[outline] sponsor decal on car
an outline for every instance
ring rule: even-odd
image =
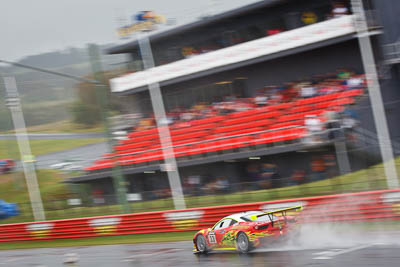
[[[237,231],[233,230],[229,231],[224,235],[224,236],[221,241],[221,245],[226,247],[230,247],[235,246],[236,237]]]
[[[210,244],[216,244],[217,242],[215,232],[211,231],[208,233],[208,239]]]
[[[52,223],[40,223],[36,224],[31,224],[26,226],[26,230],[30,233],[33,238],[44,238],[49,236],[51,231],[53,228],[54,224]]]
[[[172,212],[164,213],[163,215],[166,219],[167,221],[171,222],[176,229],[184,229],[193,228],[198,226],[198,222],[203,216],[204,211],[198,210],[194,210],[196,211],[190,211]]]
[[[121,218],[119,217],[115,217],[111,218],[101,218],[89,220],[89,224],[94,230],[97,234],[102,235],[106,235],[111,234],[116,232],[116,227],[120,224]]]

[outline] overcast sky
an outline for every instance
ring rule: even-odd
[[[69,47],[82,47],[91,42],[102,44],[128,42],[119,40],[115,32],[117,26],[116,17],[126,17],[130,20],[130,16],[141,10],[151,10],[168,18],[177,18],[177,25],[191,21],[200,16],[218,13],[247,4],[259,1],[258,0],[130,0],[1,0],[2,6],[0,14],[0,31],[1,35],[0,52],[0,59],[11,60],[16,60],[28,55],[59,50]]]

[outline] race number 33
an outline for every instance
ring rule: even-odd
[[[216,243],[216,239],[215,232],[209,232],[208,234],[208,238],[210,243]]]

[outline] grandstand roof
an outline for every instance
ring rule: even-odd
[[[231,17],[241,15],[264,7],[271,6],[276,4],[295,0],[264,0],[259,2],[258,2],[225,12],[211,16],[205,18],[201,20],[179,26],[172,29],[156,33],[149,36],[151,42],[158,41],[171,36],[172,35],[181,34],[185,32],[190,31],[194,29],[206,26],[217,22],[222,21]],[[119,45],[106,50],[106,53],[110,54],[114,54],[129,53],[138,46],[138,42],[136,39],[135,41],[129,42],[125,44]]]

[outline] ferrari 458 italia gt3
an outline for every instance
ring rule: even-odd
[[[224,218],[219,221],[211,228],[201,230],[196,233],[193,239],[194,245],[194,252],[199,253],[206,253],[212,250],[236,250],[242,253],[246,253],[266,243],[275,242],[284,238],[293,228],[296,223],[296,217],[287,215],[288,211],[302,210],[301,206],[293,207],[266,212],[258,211],[250,211],[233,214]]]

